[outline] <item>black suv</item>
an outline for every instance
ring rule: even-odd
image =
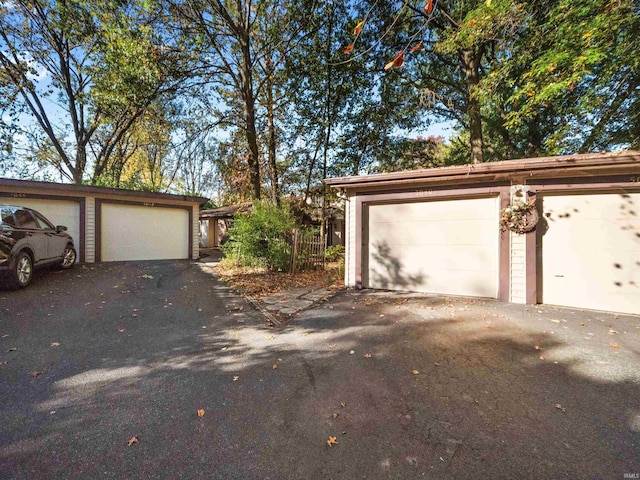
[[[50,265],[57,265],[64,269],[71,268],[77,259],[72,237],[66,231],[66,227],[62,226],[55,227],[40,213],[32,209],[0,204],[0,275],[7,277],[12,286],[21,288],[25,287],[30,283],[34,268]]]

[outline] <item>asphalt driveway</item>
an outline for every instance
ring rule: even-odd
[[[136,478],[233,479],[590,478],[636,478],[640,471],[640,318],[546,307],[525,307],[477,300],[345,291],[276,329],[267,328],[261,315],[209,274],[190,262],[148,262],[92,265],[65,272],[43,272],[26,291],[0,291],[0,479],[109,479]]]

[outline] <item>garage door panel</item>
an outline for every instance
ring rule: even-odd
[[[498,207],[496,198],[437,201],[420,203],[373,205],[369,206],[367,269],[367,287],[372,288],[410,290],[425,292],[496,297],[498,288]]]
[[[452,220],[461,221],[483,219],[494,219],[496,214],[486,207],[486,199],[475,199],[471,200],[438,201],[430,202],[421,202],[398,204],[386,204],[376,205],[374,209],[370,209],[370,216],[369,218],[371,222],[385,221],[393,221],[401,218],[405,221],[443,221]]]
[[[134,205],[102,204],[101,209],[101,261],[151,260],[168,259],[187,259],[189,252],[189,216],[187,210],[178,208],[152,207]]]
[[[621,195],[617,194],[545,196],[543,200],[545,216],[548,220],[548,227],[542,238],[542,299],[543,303],[640,314],[640,202],[640,194]]]
[[[26,207],[31,208],[39,212],[43,215],[55,225],[63,225],[67,227],[67,231],[72,237],[76,247],[80,247],[80,207],[79,202],[74,201],[47,199],[25,198],[0,197],[0,203]]]
[[[456,221],[448,220],[435,223],[430,221],[417,221],[403,222],[399,221],[389,222],[370,222],[370,243],[385,241],[390,244],[399,245],[425,244],[430,245],[463,245],[494,244],[492,236],[496,230],[495,223],[476,219],[472,220]]]

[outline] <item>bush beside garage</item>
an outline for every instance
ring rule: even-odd
[[[0,178],[0,203],[28,207],[38,210],[56,225],[65,225],[72,236],[81,262],[183,259],[197,259],[199,254],[199,238],[198,220],[199,208],[207,199],[200,197],[150,192],[144,192],[102,187],[9,179]]]

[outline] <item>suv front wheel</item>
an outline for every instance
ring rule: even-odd
[[[68,244],[65,248],[62,261],[60,265],[61,269],[69,269],[75,264],[77,257],[76,251],[72,245]]]
[[[21,252],[18,256],[12,271],[12,276],[13,282],[16,287],[23,288],[29,285],[33,274],[33,264],[30,256],[25,252]]]

